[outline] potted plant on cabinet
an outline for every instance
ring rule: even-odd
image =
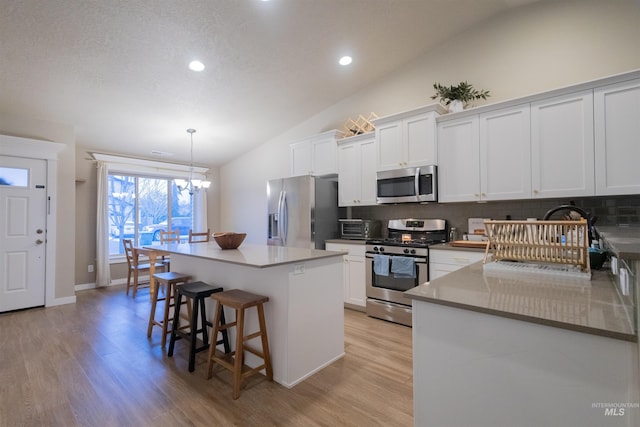
[[[439,98],[448,107],[450,112],[458,112],[463,110],[472,101],[479,99],[486,99],[490,96],[490,92],[487,90],[478,90],[472,87],[474,86],[465,81],[463,81],[457,85],[445,86],[435,82],[433,86],[437,93],[430,98],[434,99]]]

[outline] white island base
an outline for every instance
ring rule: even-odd
[[[271,248],[245,245],[238,250],[223,251],[214,247],[215,243],[199,244],[189,245],[167,245],[163,247],[171,252],[171,270],[192,275],[193,279],[230,289],[240,289],[269,297],[270,301],[265,304],[265,314],[275,382],[290,388],[340,358],[344,356],[343,264],[341,253],[289,248]],[[246,316],[245,334],[259,330],[256,310],[249,309]],[[245,362],[250,367],[258,366],[262,360],[247,352]],[[207,315],[210,320],[214,312],[214,300],[209,300],[207,306]],[[224,310],[228,321],[233,319],[233,310]],[[266,261],[259,260],[263,253],[268,253],[271,259]],[[235,328],[231,328],[231,345],[235,342]],[[259,342],[251,344],[259,348]]]
[[[628,427],[640,425],[640,405],[638,393],[638,365],[636,343],[511,319],[422,301],[413,300],[414,426],[516,426],[520,427],[559,426],[623,426]]]

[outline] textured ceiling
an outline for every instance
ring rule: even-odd
[[[220,165],[279,134],[414,59],[445,40],[498,13],[532,0],[268,0],[161,0],[0,0],[0,112],[75,125],[78,144],[92,150],[154,159],[153,150],[174,154],[161,159],[188,163],[188,126],[198,129],[193,139],[196,164]],[[207,66],[201,74],[190,71],[186,65],[196,57]],[[346,53],[355,57],[350,68],[337,65],[337,58]]]

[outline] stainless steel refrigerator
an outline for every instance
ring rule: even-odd
[[[325,249],[325,240],[329,239],[338,238],[339,233],[338,222],[340,211],[338,206],[337,181],[310,176],[301,176],[267,181],[268,209],[268,245],[320,249]]]

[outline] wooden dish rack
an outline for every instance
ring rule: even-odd
[[[588,233],[588,222],[584,219],[573,221],[505,221],[485,220],[485,227],[486,233],[489,239],[485,252],[484,262],[486,262],[489,249],[492,249],[492,260],[497,261],[503,260],[510,261],[520,261],[534,263],[546,263],[572,265],[578,267],[584,272],[590,272]]]

